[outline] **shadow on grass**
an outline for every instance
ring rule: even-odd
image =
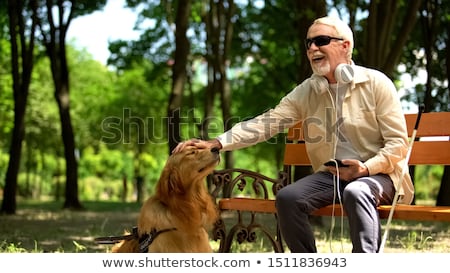
[[[55,202],[22,202],[18,208],[16,215],[0,215],[0,251],[5,252],[67,252],[71,253],[78,252],[107,252],[111,246],[103,245],[99,245],[94,242],[94,238],[97,237],[123,234],[124,230],[130,230],[136,223],[140,205],[136,203],[104,202],[82,202],[86,209],[83,211],[72,211],[62,209],[62,204]]]
[[[450,223],[445,222],[419,221],[405,221],[393,220],[390,227],[387,241],[385,246],[384,253],[446,253],[450,252]],[[351,253],[352,249],[352,245],[350,241],[348,224],[346,217],[342,218],[338,216],[334,218],[336,224],[332,230],[331,225],[332,217],[313,217],[311,220],[316,240],[317,249],[319,253]],[[230,250],[233,252],[274,252],[270,243],[261,232],[255,234],[257,235],[254,243],[245,242],[240,245],[235,239]],[[274,235],[276,227],[272,215],[264,214],[259,214],[258,219],[259,223],[265,224],[267,229],[271,229]],[[235,219],[227,215],[225,221],[229,227],[234,223]],[[382,237],[385,230],[386,220],[382,220]],[[289,251],[285,245],[285,253]],[[244,222],[249,223],[248,217]],[[217,244],[216,249],[219,249]]]
[[[107,245],[99,245],[94,242],[95,237],[122,235],[125,230],[130,230],[136,223],[140,207],[139,203],[103,202],[82,202],[86,209],[85,211],[71,211],[62,209],[62,204],[57,202],[22,202],[19,206],[16,215],[0,215],[0,252],[60,252],[73,253],[80,252],[84,253],[109,252],[111,247]],[[450,223],[435,222],[399,221],[393,220],[384,252],[422,252],[445,253],[450,252]],[[316,218],[313,224],[317,247],[320,253],[340,252],[351,253],[351,248],[346,217],[341,223],[340,217],[336,217],[336,225],[331,233],[331,217]],[[262,234],[257,233],[255,242],[238,244],[235,240],[232,246],[232,252],[274,252],[270,243]],[[276,228],[273,215],[258,215],[258,221],[274,232]],[[235,219],[229,215],[224,219],[229,227]],[[218,242],[212,241],[213,249],[218,249]],[[384,229],[385,221],[381,223]]]

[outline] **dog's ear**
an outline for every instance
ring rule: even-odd
[[[177,167],[175,167],[168,163],[165,167],[160,177],[157,187],[158,194],[160,195],[161,200],[166,200],[170,199],[174,195],[182,195],[185,191],[180,173]]]
[[[169,174],[168,180],[167,183],[169,194],[175,194],[180,195],[185,193],[185,189],[183,183],[181,174],[178,168],[172,168],[172,170]]]

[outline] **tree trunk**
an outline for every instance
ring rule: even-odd
[[[441,183],[436,202],[436,205],[443,205],[450,206],[450,166],[444,166],[444,171],[441,179]],[[450,49],[448,46],[445,48],[446,54],[446,64],[447,86],[447,97],[450,97],[450,87],[449,89],[450,81]],[[447,36],[446,41],[446,45],[450,45],[450,24],[446,24],[445,28]]]
[[[299,48],[304,48],[304,41],[306,38],[308,29],[315,19],[326,15],[326,2],[324,1],[311,0],[301,1],[294,1],[295,10],[298,15],[298,19],[294,22],[298,31],[298,38]],[[298,81],[300,82],[305,79],[311,75],[311,70],[310,66],[309,61],[306,54],[306,48],[304,53],[301,57],[300,65],[298,69]],[[292,182],[304,177],[313,173],[311,167],[307,166],[296,166],[294,169],[293,178],[294,180],[290,182]],[[304,6],[309,7],[309,9],[305,9]],[[312,13],[315,16],[311,16]]]
[[[369,16],[367,20],[367,30],[364,34],[365,36],[362,47],[366,49],[362,52],[360,52],[363,64],[367,66],[379,69],[392,78],[402,52],[411,32],[414,28],[420,6],[423,0],[414,0],[408,1],[407,9],[401,10],[404,6],[400,6],[400,2],[395,0],[387,1],[370,1],[369,8]],[[403,35],[395,35],[400,32]]]
[[[309,61],[306,54],[306,50],[304,45],[304,41],[306,38],[308,29],[315,19],[319,17],[326,16],[327,12],[326,7],[326,1],[308,0],[299,1],[295,0],[292,0],[295,11],[298,16],[296,21],[294,21],[295,27],[297,31],[297,37],[298,48],[304,49],[303,54],[301,54],[300,59],[298,70],[298,82],[301,82],[305,79],[310,76],[312,72]],[[305,7],[309,7],[306,10]]]
[[[63,208],[78,210],[83,208],[78,198],[78,174],[76,152],[76,148],[73,127],[71,122],[70,111],[69,73],[67,62],[65,39],[68,27],[72,18],[72,11],[74,7],[72,5],[66,22],[63,22],[64,6],[63,0],[58,3],[58,10],[61,15],[57,21],[58,26],[55,25],[55,21],[52,14],[47,14],[48,23],[49,30],[45,29],[40,25],[42,35],[44,38],[44,43],[46,47],[46,52],[49,57],[53,81],[55,88],[54,95],[58,105],[61,124],[61,134],[64,147],[64,152],[66,164],[66,176],[65,199]],[[47,1],[47,10],[53,10],[52,1]]]
[[[25,114],[26,103],[28,91],[28,86],[20,89],[26,89],[26,92],[20,96],[15,96],[14,125],[10,149],[10,157],[6,175],[5,185],[3,194],[3,198],[1,210],[2,213],[11,214],[15,214],[16,210],[16,198],[18,179],[17,181],[18,176],[21,158],[22,147],[22,143],[24,138],[25,130],[24,118]]]
[[[64,145],[64,151],[66,163],[66,177],[65,198],[65,202],[63,206],[65,208],[78,210],[83,208],[79,200],[78,195],[78,165],[76,155],[76,149],[73,129],[70,116],[70,106],[61,99],[67,96],[67,100],[69,95],[67,84],[67,92],[64,88],[56,91],[57,102],[58,102],[61,124],[62,132],[61,132]]]
[[[191,9],[191,0],[179,0],[176,18],[175,40],[176,44],[174,64],[172,70],[172,89],[168,106],[168,118],[167,122],[168,126],[168,132],[169,156],[171,152],[181,140],[180,123],[180,110],[182,105],[182,101],[187,75],[186,69],[188,56],[190,51],[190,45],[186,35]]]
[[[14,104],[14,125],[10,149],[10,156],[6,174],[2,205],[0,212],[8,214],[15,214],[16,208],[17,179],[19,171],[23,141],[25,133],[25,125],[24,121],[26,105],[33,66],[33,55],[35,39],[35,33],[37,21],[36,12],[37,6],[36,1],[30,1],[30,9],[32,13],[30,29],[25,29],[25,24],[24,11],[26,8],[23,3],[15,0],[9,0],[8,3],[9,28],[11,40],[11,60],[13,84]],[[28,44],[25,37],[29,35]]]
[[[52,71],[55,87],[55,98],[57,102],[59,110],[61,125],[61,135],[64,147],[64,153],[66,164],[66,173],[65,200],[63,208],[79,210],[83,208],[78,198],[78,165],[76,155],[76,148],[73,127],[71,122],[70,111],[69,82],[69,74],[66,59],[65,48],[65,44],[57,46],[61,48],[50,56],[58,56],[55,58],[51,58]]]
[[[221,77],[218,81],[221,98],[222,116],[224,123],[224,131],[230,130],[233,125],[230,121],[231,121],[231,105],[232,97],[230,84],[228,78],[227,71],[227,67],[228,55],[230,50],[233,33],[233,25],[231,21],[235,11],[235,5],[233,0],[229,0],[227,5],[224,4],[223,1],[219,1],[219,15],[223,25],[221,33],[223,33],[223,45],[221,46],[223,50],[219,65],[220,73]],[[234,165],[234,158],[232,153],[225,153],[225,164],[226,168],[232,168]]]
[[[444,171],[442,176],[441,183],[436,202],[437,207],[438,206],[450,206],[450,166],[444,166]]]
[[[209,125],[213,111],[216,95],[220,95],[222,116],[224,128],[225,131],[229,129],[234,125],[231,119],[231,106],[232,96],[227,74],[227,64],[233,33],[233,28],[232,17],[235,12],[235,5],[233,0],[224,1],[220,0],[218,1],[209,1],[209,8],[204,17],[204,21],[206,26],[207,40],[207,52],[206,57],[208,64],[208,85],[206,89],[205,112],[203,121],[201,127],[202,138],[206,139],[210,138],[208,134]],[[232,152],[226,152],[224,158],[225,168],[232,168],[234,164],[233,156]]]
[[[83,208],[78,198],[78,173],[76,153],[76,148],[73,128],[70,115],[69,77],[69,74],[66,59],[65,44],[60,44],[57,52],[60,54],[54,54],[57,58],[51,60],[53,69],[52,70],[55,86],[55,98],[57,102],[59,110],[61,125],[61,134],[64,146],[64,152],[66,163],[66,176],[65,199],[64,208],[73,209],[81,209]]]

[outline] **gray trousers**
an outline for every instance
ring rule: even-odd
[[[313,231],[309,221],[309,215],[315,210],[333,203],[334,191],[333,175],[328,172],[318,172],[303,178],[281,189],[276,195],[276,205],[279,224],[283,238],[291,252],[312,253],[317,251]],[[395,194],[395,190],[392,181],[388,175],[379,174],[374,176],[362,177],[351,182],[339,181],[341,200],[348,219],[351,239],[353,246],[352,252],[359,253],[377,253],[381,242],[381,225],[376,205],[391,204]]]

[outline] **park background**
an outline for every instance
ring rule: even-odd
[[[304,47],[306,32],[313,19],[328,14],[341,17],[355,32],[354,63],[382,70],[393,80],[399,91],[405,112],[417,112],[417,104],[425,104],[425,112],[449,110],[449,38],[450,4],[448,0],[378,1],[361,0],[347,1],[286,0],[262,1],[228,0],[212,1],[149,1],[127,0],[121,8],[136,16],[135,21],[129,24],[129,17],[122,18],[117,9],[106,16],[119,24],[105,24],[103,10],[108,3],[117,6],[118,1],[67,1],[29,0],[25,1],[2,1],[0,11],[0,186],[2,226],[11,228],[14,219],[23,220],[33,205],[45,212],[105,211],[104,204],[131,215],[152,192],[161,170],[170,152],[179,141],[195,137],[213,138],[237,122],[250,118],[272,107],[288,92],[311,74]],[[268,141],[246,149],[223,154],[220,168],[240,167],[275,177],[282,166],[284,135],[280,135]],[[411,169],[415,182],[417,203],[450,205],[450,189],[449,166],[421,166]],[[98,17],[81,31],[94,44],[104,44],[104,33],[109,33],[107,57],[95,55],[70,33],[72,24],[94,14]],[[26,243],[18,236],[6,236],[0,244],[14,248]],[[96,232],[119,232],[102,229]],[[129,26],[128,33],[122,26]]]

